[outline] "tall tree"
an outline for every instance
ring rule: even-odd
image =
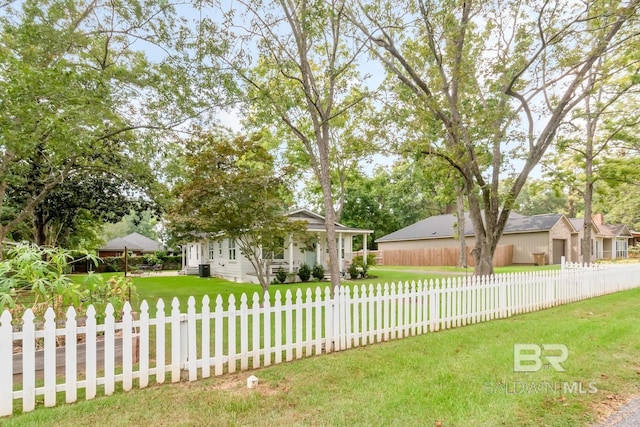
[[[250,55],[251,49],[246,48],[247,43],[255,43],[256,58],[248,58],[248,66],[238,66],[239,75],[248,86],[251,105],[247,120],[257,126],[273,126],[274,134],[286,141],[295,141],[303,146],[314,174],[322,189],[325,224],[328,243],[332,289],[336,289],[340,283],[337,243],[335,228],[336,215],[333,185],[331,178],[332,143],[343,144],[335,136],[341,137],[335,129],[343,129],[346,114],[364,98],[360,85],[361,77],[356,66],[356,59],[362,45],[354,42],[345,13],[345,0],[284,0],[264,1],[240,0],[227,14],[229,21],[238,25],[232,31],[242,28],[239,34],[237,58]],[[233,22],[237,18],[246,18],[247,22]],[[238,11],[238,3],[244,7]]]
[[[578,214],[583,212],[583,205],[579,201],[581,198],[578,192],[574,181],[538,178],[529,180],[520,193],[513,210],[524,215],[534,215],[554,213],[561,213],[570,218],[575,218]],[[508,180],[504,185],[509,185]]]
[[[412,224],[427,217],[452,212],[455,201],[455,193],[448,179],[451,174],[436,158],[420,158],[418,159],[402,159],[387,168],[380,167],[374,171],[374,175],[352,174],[347,181],[344,207],[341,222],[350,226],[374,230],[373,238],[368,241],[370,250],[376,248],[375,239]]]
[[[306,228],[304,223],[290,220],[284,216],[285,204],[290,195],[285,178],[287,170],[275,171],[274,159],[258,138],[233,137],[217,133],[205,133],[187,145],[187,152],[185,156],[186,172],[185,180],[175,186],[173,190],[176,202],[170,207],[168,214],[169,226],[173,234],[179,236],[185,241],[203,233],[210,239],[228,238],[235,240],[241,252],[251,263],[255,269],[264,294],[270,285],[271,266],[274,258],[268,254],[280,253],[293,234],[303,233]]]
[[[493,273],[492,258],[514,204],[530,173],[554,141],[559,127],[568,114],[590,93],[582,86],[597,61],[604,56],[615,56],[623,46],[636,41],[638,36],[620,30],[638,27],[638,0],[609,3],[594,1],[579,3],[566,1],[536,3],[515,1],[495,2],[414,0],[400,9],[395,2],[384,0],[365,2],[355,0],[351,15],[376,57],[399,82],[399,97],[414,106],[415,118],[426,122],[423,145],[415,150],[444,158],[461,176],[475,234],[475,274]],[[499,194],[501,177],[507,172],[505,161],[515,157],[521,158],[522,166],[512,172],[513,183],[504,194]],[[594,18],[601,22],[599,26],[588,25]]]
[[[622,146],[631,139],[636,139],[633,131],[640,121],[640,115],[637,108],[638,103],[636,89],[640,81],[640,56],[635,45],[631,52],[623,52],[618,56],[609,60],[603,56],[589,73],[584,85],[588,94],[584,99],[581,106],[574,111],[568,125],[561,128],[561,137],[559,146],[560,154],[567,153],[580,165],[583,188],[580,192],[584,200],[584,227],[581,254],[592,254],[592,240],[591,236],[594,193],[597,181],[602,178],[598,174],[599,165],[605,163],[607,157],[618,157]],[[562,174],[555,173],[557,179],[563,180]],[[591,258],[587,257],[584,262],[591,262]]]
[[[114,2],[50,0],[27,0],[0,5],[0,64],[3,74],[0,84],[0,147],[0,212],[4,220],[0,225],[0,241],[33,215],[35,209],[66,179],[75,174],[108,171],[114,166],[112,162],[122,162],[129,158],[145,162],[155,156],[162,141],[158,133],[173,128],[198,113],[204,98],[209,105],[219,98],[218,89],[204,79],[195,90],[194,75],[197,71],[188,56],[186,24],[178,19],[171,3],[136,0]],[[6,206],[7,195],[12,189],[22,189],[31,188],[31,196],[23,199],[21,205]],[[150,61],[143,50],[156,53],[157,57]]]

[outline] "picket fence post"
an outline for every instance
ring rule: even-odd
[[[202,299],[201,322],[201,335],[202,339],[201,352],[202,361],[201,372],[202,378],[209,378],[211,374],[210,346],[211,332],[210,334],[211,326],[210,321],[211,317],[210,308],[210,299],[208,295],[204,295]],[[233,309],[235,310],[235,304]]]
[[[224,342],[223,339],[224,335],[223,322],[224,318],[223,317],[223,300],[221,295],[217,295],[215,302],[215,306],[213,315],[214,317],[214,375],[218,376],[223,374],[223,346]]]
[[[156,383],[161,384],[165,382],[166,370],[166,359],[165,348],[166,338],[165,329],[166,325],[165,310],[165,305],[163,300],[159,299],[156,305],[156,358],[155,371]]]
[[[86,351],[85,372],[86,382],[85,397],[88,401],[96,397],[97,389],[97,326],[96,311],[94,306],[90,305],[87,310],[86,314],[85,335],[85,347]],[[55,322],[53,327],[55,328]]]
[[[227,312],[228,318],[228,333],[227,337],[228,343],[228,357],[227,368],[229,373],[235,373],[236,371],[237,350],[236,345],[236,324],[237,316],[235,295],[231,294],[228,300],[228,308]]]
[[[196,318],[195,297],[189,296],[187,303],[187,332],[186,336],[187,342],[187,361],[188,381],[191,382],[197,380],[197,346],[196,337],[197,333],[196,328]]]
[[[110,395],[114,393],[115,389],[115,327],[114,308],[112,304],[108,303],[105,311],[104,332],[104,385],[105,395]]]
[[[139,375],[139,386],[141,389],[147,387],[149,382],[149,336],[150,332],[149,323],[149,306],[146,300],[143,300],[140,306],[140,313],[139,320],[140,324],[139,331]]]
[[[46,311],[44,317],[44,389],[44,401],[45,407],[52,407],[56,405],[56,322],[54,310],[50,307]]]
[[[2,345],[0,348],[0,416],[7,416],[12,414],[13,410],[13,345]],[[11,314],[8,310],[4,310],[0,316],[0,343],[13,343],[13,333],[12,318]]]

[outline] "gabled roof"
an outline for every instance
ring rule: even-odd
[[[621,238],[629,238],[633,237],[633,232],[626,225],[622,224],[597,224],[594,222],[592,222],[592,226],[598,236],[610,238],[620,237]],[[569,220],[573,225],[575,229],[579,232],[584,226],[584,218],[570,218]]]
[[[378,242],[448,238],[454,237],[455,226],[457,222],[457,216],[450,214],[444,214],[427,218],[395,232],[391,233],[376,240]],[[561,214],[536,215],[528,217],[515,213],[511,213],[505,227],[504,234],[522,233],[546,231],[551,229],[557,222],[567,219]],[[469,214],[465,212],[465,225],[464,236],[475,236]],[[571,228],[571,223],[567,221],[567,223]]]
[[[154,240],[135,232],[121,238],[116,238],[109,241],[102,247],[98,250],[103,251],[124,251],[125,246],[129,250],[147,252],[155,252],[164,248],[162,244]]]
[[[302,208],[290,212],[285,215],[291,219],[303,221],[307,222],[307,229],[310,231],[316,231],[320,232],[325,231],[325,217],[309,210]],[[335,221],[335,227],[337,232],[350,232],[364,234],[370,234],[374,232],[371,230],[363,229],[346,226]]]
[[[633,237],[632,234],[626,225],[622,224],[601,224],[599,227],[601,234],[606,237],[618,237],[629,238]]]
[[[544,214],[542,215],[536,215],[528,217],[526,216],[520,216],[514,217],[510,216],[505,227],[504,234],[514,233],[547,231],[564,218],[564,215],[560,214]],[[570,226],[573,227],[571,223],[567,221]]]

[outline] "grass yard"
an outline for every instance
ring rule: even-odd
[[[267,368],[188,383],[158,386],[83,402],[51,408],[40,407],[33,412],[2,419],[2,425],[41,425],[76,426],[108,423],[115,426],[154,425],[365,425],[444,426],[573,426],[588,425],[630,396],[640,392],[640,288],[543,311],[301,360]],[[569,357],[563,364],[565,373],[549,369],[526,373],[513,373],[513,347],[515,343],[567,345]],[[246,389],[246,378],[253,373],[261,380],[256,390]],[[562,391],[567,383],[574,393]]]
[[[138,293],[139,301],[146,299],[152,308],[159,298],[164,298],[165,307],[170,307],[173,297],[178,297],[181,307],[185,307],[189,296],[194,296],[196,300],[196,307],[199,307],[203,296],[208,294],[212,300],[212,306],[216,296],[221,295],[226,306],[230,294],[235,294],[237,302],[242,294],[246,292],[250,302],[254,292],[260,292],[260,285],[255,284],[235,283],[225,280],[212,277],[208,278],[201,278],[197,276],[164,276],[151,274],[147,276],[136,276],[132,277]],[[343,282],[351,286],[374,283],[386,283],[438,279],[444,276],[435,272],[407,271],[407,266],[403,269],[391,269],[373,268],[369,271],[373,278]],[[269,291],[272,296],[279,290],[283,294],[290,289],[294,295],[297,289],[301,289],[304,293],[309,287],[314,291],[319,286],[323,289],[331,284],[327,281],[319,282],[310,282],[302,283],[270,285]],[[71,276],[78,282],[82,282],[84,275]],[[138,302],[134,301],[134,309],[138,307]],[[123,274],[121,273],[109,273],[106,275]],[[444,277],[451,277],[449,274]]]

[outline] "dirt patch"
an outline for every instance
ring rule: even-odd
[[[602,426],[609,425],[608,420],[615,417],[615,413],[632,401],[636,399],[640,399],[640,395],[622,396],[623,395],[609,394],[606,399],[595,403],[592,406],[592,413],[594,414],[598,424],[593,424],[596,426]]]
[[[211,389],[217,391],[235,393],[233,394],[247,395],[251,393],[257,393],[261,395],[268,396],[275,395],[279,393],[286,393],[289,391],[289,387],[285,384],[273,385],[259,380],[257,387],[251,389],[247,387],[247,378],[252,375],[251,371],[244,374],[234,375],[226,375],[217,379],[216,383],[211,386]]]

